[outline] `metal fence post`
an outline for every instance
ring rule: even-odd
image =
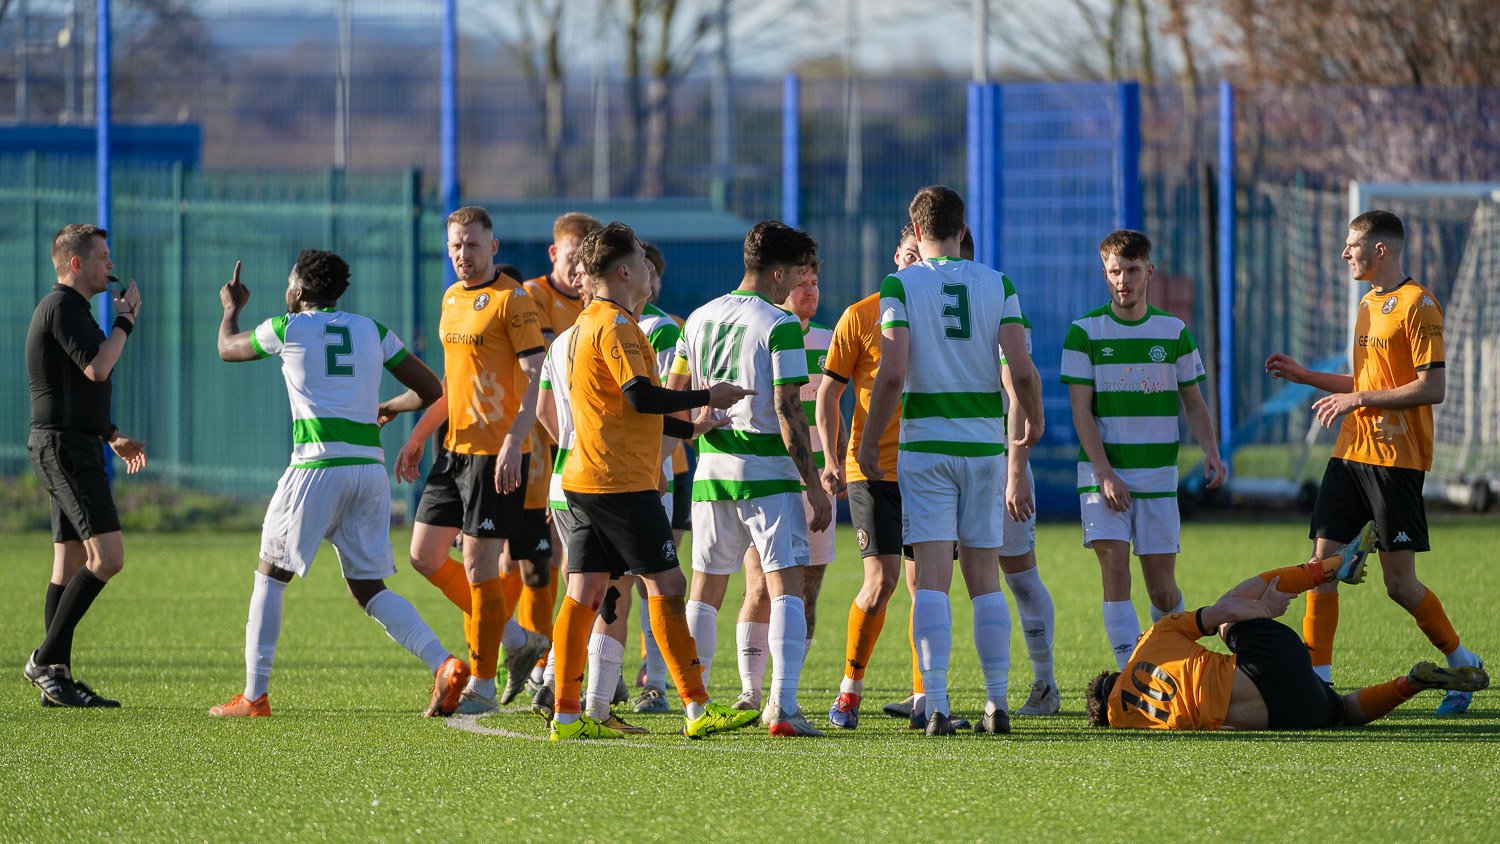
[[[1142,206],[1139,163],[1140,149],[1140,87],[1138,82],[1120,82],[1117,89],[1118,137],[1116,148],[1116,228],[1139,230],[1142,226]]]
[[[782,132],[782,222],[794,228],[800,225],[799,167],[800,147],[799,109],[800,87],[798,75],[789,72],[784,78],[783,89]]]
[[[1235,375],[1234,356],[1235,339],[1233,318],[1236,257],[1235,252],[1236,204],[1234,172],[1235,168],[1234,101],[1232,84],[1222,80],[1219,86],[1218,215],[1218,361],[1219,435],[1223,442],[1233,430],[1234,422]],[[1227,452],[1224,457],[1227,466],[1230,462]]]

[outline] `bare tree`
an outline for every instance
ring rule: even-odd
[[[522,29],[519,56],[531,95],[543,117],[542,133],[547,162],[548,193],[559,196],[566,192],[564,150],[565,135],[564,72],[563,53],[561,39],[564,0],[515,0],[517,18]]]

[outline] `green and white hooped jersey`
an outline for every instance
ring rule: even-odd
[[[658,375],[665,382],[675,356],[677,344],[681,335],[681,329],[669,315],[654,305],[648,303],[644,308],[638,324],[655,351]]]
[[[824,376],[823,372],[832,338],[832,329],[810,320],[808,326],[803,335],[809,381],[801,387],[801,398],[809,429],[811,446],[816,465],[820,470],[825,464],[824,448],[816,424],[816,397]]]
[[[802,490],[800,475],[785,446],[775,408],[774,386],[806,384],[809,378],[800,321],[759,294],[737,290],[709,302],[690,314],[677,348],[673,371],[691,373],[691,389],[703,389],[715,382],[728,381],[757,392],[728,409],[729,425],[708,432],[698,440],[699,457],[693,485],[693,501],[746,499]]]
[[[998,339],[1001,324],[1023,322],[1019,300],[1012,282],[1004,274],[974,262],[945,257],[921,261],[886,277],[881,286],[881,328],[907,327],[910,333],[910,352],[904,389],[899,446],[901,450],[973,457],[1004,455],[1007,449]]]
[[[1072,322],[1063,344],[1061,375],[1062,382],[1094,387],[1093,411],[1107,458],[1134,498],[1176,497],[1180,399],[1178,390],[1205,381],[1205,370],[1193,338],[1182,321],[1155,307],[1148,307],[1146,316],[1135,322],[1122,321],[1107,304]],[[1080,447],[1076,482],[1080,494],[1100,490],[1093,466]]]
[[[569,327],[556,337],[548,350],[544,359],[539,382],[539,389],[551,390],[557,417],[558,437],[557,451],[550,480],[549,493],[549,505],[550,509],[569,510],[562,488],[562,475],[566,460],[574,441],[574,426],[570,400],[566,352],[576,327]]]
[[[356,314],[328,309],[276,316],[259,324],[251,334],[253,347],[259,357],[280,356],[290,404],[293,433],[292,468],[321,468],[346,465],[383,463],[384,455],[377,420],[382,369],[397,366],[408,354],[399,338],[378,322]]]

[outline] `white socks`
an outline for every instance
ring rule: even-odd
[[[923,684],[925,688],[926,713],[940,712],[946,715],[950,712],[947,679],[952,640],[951,613],[948,597],[944,592],[922,589],[915,593],[913,609],[913,626]]]
[[[1132,602],[1128,600],[1122,601],[1103,601],[1102,606],[1103,621],[1109,643],[1117,662],[1118,669],[1123,671],[1142,631]]]
[[[527,631],[512,617],[507,623],[502,633],[501,646],[508,651],[520,647],[525,644]]]
[[[663,655],[656,641],[649,610],[649,600],[639,600],[639,619],[646,652],[645,662],[646,670],[644,685],[664,690],[666,686],[667,666]]]
[[[718,608],[706,603],[690,600],[686,603],[685,614],[687,625],[696,645],[698,659],[702,667],[702,676],[705,687],[708,685],[711,666],[717,642],[717,622]]]
[[[986,714],[997,710],[1008,711],[1007,703],[1011,622],[1004,592],[997,591],[977,596],[973,600],[973,636],[985,682],[986,694]]]
[[[383,626],[388,635],[405,649],[423,661],[431,672],[436,672],[450,654],[408,600],[388,588],[374,596],[365,607],[366,612]]]
[[[1446,655],[1447,666],[1451,668],[1480,666],[1480,659],[1465,647],[1460,644],[1455,650]]]
[[[592,633],[588,647],[588,675],[585,696],[585,712],[589,717],[602,722],[611,716],[611,702],[620,676],[624,658],[624,645],[606,634]]]
[[[1038,569],[1034,567],[1025,571],[1013,574],[1005,573],[1005,579],[1016,602],[1024,639],[1033,669],[1034,680],[1043,681],[1055,687],[1053,660],[1054,620],[1054,606],[1050,593],[1041,580]]]
[[[773,665],[771,699],[786,712],[792,714],[800,711],[797,699],[799,679],[806,653],[807,631],[804,600],[798,595],[784,594],[772,598],[768,636]]]
[[[555,654],[556,648],[555,643],[548,651],[546,662],[542,674],[542,684],[555,689]]]
[[[257,571],[254,576],[255,582],[251,597],[246,628],[246,643],[245,652],[246,676],[245,697],[253,701],[267,692],[282,621],[285,584]]]
[[[769,624],[756,622],[739,622],[736,626],[736,640],[739,671],[742,683],[742,691],[753,694],[758,700],[762,694],[769,647]]]
[[[1153,623],[1170,614],[1184,611],[1185,607],[1185,598],[1180,594],[1179,600],[1174,608],[1165,611],[1157,608],[1154,603],[1150,603],[1150,613]]]
[[[845,674],[840,683],[840,693],[850,693],[862,696],[864,683],[863,679],[859,680],[852,679]]]

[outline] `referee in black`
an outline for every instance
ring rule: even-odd
[[[102,697],[71,675],[71,656],[75,628],[107,581],[124,567],[123,537],[105,469],[103,446],[106,441],[132,474],[146,465],[145,445],[119,432],[111,422],[111,375],[139,314],[140,295],[133,281],[114,302],[117,316],[106,338],[92,315],[89,300],[110,287],[112,264],[105,229],[78,223],[64,227],[55,236],[50,249],[58,283],[38,302],[25,343],[31,402],[31,424],[28,447],[31,463],[50,498],[55,559],[45,601],[45,638],[25,664],[24,676],[41,690],[42,706],[85,707],[118,707],[120,702]]]

